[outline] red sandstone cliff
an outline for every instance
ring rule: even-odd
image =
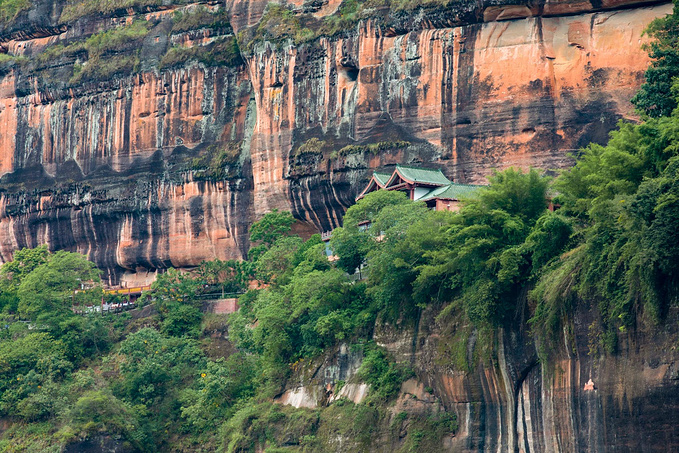
[[[592,141],[603,142],[618,120],[629,117],[633,110],[629,100],[641,82],[648,59],[640,48],[642,31],[651,19],[669,11],[668,5],[637,9],[556,17],[537,17],[440,29],[428,29],[391,37],[370,21],[361,24],[355,34],[337,40],[322,39],[308,46],[285,46],[280,49],[261,43],[248,61],[258,112],[251,151],[253,171],[255,213],[259,215],[274,207],[287,208],[291,200],[296,215],[328,229],[336,225],[336,213],[352,201],[334,193],[337,182],[353,183],[361,176],[345,178],[337,173],[398,162],[435,162],[457,181],[480,182],[491,169],[511,166],[557,168],[568,165],[567,153]],[[387,155],[360,155],[333,161],[324,154],[305,180],[291,179],[287,173],[295,148],[314,135],[333,143],[335,149],[352,142],[411,141],[412,146]],[[328,203],[327,197],[335,198],[336,203]]]
[[[336,227],[372,168],[406,161],[437,165],[457,181],[478,182],[493,168],[514,165],[556,169],[570,164],[566,153],[591,141],[603,141],[619,119],[632,116],[630,98],[641,82],[648,59],[641,47],[643,30],[652,19],[669,12],[670,4],[633,7],[633,2],[548,2],[526,6],[460,2],[405,11],[379,10],[330,37],[318,33],[325,17],[337,15],[341,2],[293,3],[293,15],[316,36],[296,44],[284,34],[273,42],[266,41],[269,25],[259,23],[267,2],[233,1],[223,7],[217,3],[133,7],[97,13],[65,11],[61,3],[40,2],[0,27],[2,46],[11,57],[0,63],[0,173],[0,257],[7,260],[16,248],[41,244],[85,252],[116,280],[122,272],[195,265],[203,259],[240,257],[247,249],[247,225],[272,208],[290,209],[314,231]],[[214,156],[224,149],[234,150],[226,167],[214,173]],[[226,60],[222,57],[233,39],[236,30],[243,55]],[[145,31],[118,38],[106,32],[133,29],[141,20]],[[300,147],[313,137],[322,145],[312,150]],[[378,154],[361,145],[381,143]],[[92,37],[106,37],[97,45]]]
[[[247,230],[253,221],[271,208],[290,209],[310,231],[336,227],[373,168],[399,163],[438,165],[455,181],[478,182],[493,168],[514,165],[558,169],[570,164],[567,153],[592,141],[603,142],[618,120],[634,118],[629,100],[640,84],[649,59],[641,48],[645,25],[670,11],[671,4],[625,1],[540,1],[518,5],[500,1],[429,3],[410,9],[373,8],[356,21],[325,35],[326,18],[342,14],[340,1],[292,2],[292,11],[274,19],[264,16],[267,2],[240,0],[195,4],[178,1],[164,6],[137,0],[126,8],[92,11],[84,7],[65,11],[63,2],[39,1],[0,26],[0,48],[9,55],[0,61],[0,260],[8,260],[17,248],[47,243],[51,248],[75,250],[88,254],[114,282],[130,272],[197,265],[203,259],[241,257],[248,249]],[[454,451],[674,451],[677,447],[676,336],[673,331],[620,333],[621,354],[613,357],[588,351],[592,312],[583,300],[555,368],[541,367],[520,313],[514,329],[498,333],[497,363],[484,363],[465,374],[446,364],[446,340],[457,325],[441,325],[426,311],[413,333],[378,331],[375,339],[415,367],[421,382],[412,385],[413,405],[422,403],[424,384],[434,389],[439,406],[456,413],[460,427],[447,446]],[[395,439],[388,439],[381,450],[394,451]],[[474,350],[475,332],[467,339],[469,352]],[[74,1],[68,5],[100,5]]]

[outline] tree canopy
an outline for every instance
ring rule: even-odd
[[[664,17],[658,18],[651,22],[645,33],[652,39],[645,47],[652,61],[645,73],[645,81],[638,92],[632,100],[638,109],[650,117],[655,118],[665,116],[670,116],[677,105],[677,94],[679,94],[679,84],[676,79],[679,75],[679,5],[675,3],[673,13]]]

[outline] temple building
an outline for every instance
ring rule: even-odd
[[[442,210],[455,211],[459,209],[459,199],[471,197],[482,186],[456,183],[451,181],[438,169],[430,169],[401,165],[397,165],[392,173],[374,172],[370,180],[365,188],[356,199],[356,202],[369,193],[378,190],[396,190],[404,192],[414,201],[423,201],[429,207],[438,211]]]
[[[375,171],[365,188],[356,198],[357,202],[371,192],[379,190],[397,190],[406,193],[412,201],[423,201],[428,207],[437,211],[458,211],[460,199],[473,197],[482,185],[475,185],[455,183],[451,181],[438,169],[428,169],[417,167],[401,165],[397,165],[392,173],[381,172]],[[330,246],[330,240],[332,236],[332,231],[322,233],[322,239],[325,244],[325,253],[329,260],[334,262],[338,259]],[[370,225],[370,220],[364,220],[357,225],[359,231],[366,231]],[[374,238],[379,241],[383,238],[381,233]]]

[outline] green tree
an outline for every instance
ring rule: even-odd
[[[387,401],[395,397],[400,390],[402,384],[405,380],[413,375],[412,370],[408,370],[403,367],[398,365],[389,357],[384,349],[376,346],[373,342],[365,346],[365,355],[360,368],[357,373],[365,382],[371,384],[371,392],[370,399],[373,401]]]
[[[337,266],[348,273],[353,274],[358,267],[364,262],[367,254],[374,244],[374,238],[369,235],[366,231],[359,231],[355,228],[351,229],[347,229],[340,227],[333,230],[330,242],[330,246],[334,254],[338,257]]]
[[[209,361],[196,379],[194,388],[187,390],[182,396],[182,415],[196,430],[215,429],[232,415],[236,404],[253,396],[257,385],[260,371],[258,357],[238,352],[233,354],[226,359],[221,358],[215,361]]]
[[[78,398],[63,417],[65,424],[59,432],[60,437],[70,440],[74,440],[84,435],[94,435],[101,432],[111,435],[119,435],[138,451],[146,451],[146,442],[150,441],[143,429],[144,422],[140,419],[144,414],[140,414],[138,409],[117,398],[106,390],[91,390]]]
[[[170,268],[164,273],[158,276],[152,285],[152,292],[151,297],[155,299],[158,310],[164,315],[169,311],[169,306],[176,304],[185,304],[192,305],[199,307],[201,303],[197,297],[202,287],[202,281],[193,277],[192,275],[186,272],[182,272],[174,268]]]
[[[164,334],[179,337],[184,336],[193,337],[197,337],[199,333],[200,325],[202,319],[202,315],[199,309],[193,306],[177,304],[169,308],[168,312],[164,317],[161,330]]]
[[[592,145],[585,149],[576,165],[562,174],[555,183],[562,208],[559,212],[561,219],[556,218],[537,226],[545,229],[555,227],[563,238],[570,227],[574,232],[570,241],[575,247],[556,262],[546,265],[531,297],[537,305],[532,322],[534,331],[545,338],[550,338],[566,322],[578,297],[598,301],[603,349],[613,353],[618,331],[633,328],[640,319],[652,324],[662,320],[671,302],[676,299],[677,283],[676,260],[679,256],[676,247],[679,213],[675,202],[679,197],[676,185],[679,147],[679,119],[675,113],[670,117],[650,118],[640,125],[621,124],[606,146]],[[536,232],[531,237],[543,243],[552,232]],[[578,222],[568,222],[564,215],[574,216]],[[535,245],[534,250],[549,248]],[[536,257],[535,261],[546,261]]]
[[[490,184],[479,192],[479,204],[489,211],[501,210],[528,223],[537,219],[547,209],[547,190],[550,179],[540,175],[536,169],[530,169],[527,173],[513,168],[500,172],[496,171],[488,178]]]
[[[386,230],[399,223],[403,228],[411,221],[415,220],[425,209],[423,204],[413,204],[404,193],[395,191],[382,191],[371,192],[348,209],[344,218],[344,227],[334,229],[330,243],[331,247],[335,255],[339,258],[337,265],[342,269],[351,274],[363,264],[369,252],[376,247],[376,238]],[[400,216],[407,216],[407,219]],[[378,219],[381,212],[382,216]]]
[[[31,321],[35,327],[49,331],[54,337],[65,343],[68,359],[76,363],[85,357],[97,351],[106,350],[109,344],[107,328],[97,321],[91,323],[85,318],[74,313],[73,308],[74,304],[84,304],[93,305],[100,302],[102,295],[98,269],[82,255],[75,253],[60,251],[49,256],[46,262],[36,267],[22,279],[17,292],[19,299],[18,314],[24,318]]]
[[[0,308],[7,312],[16,312],[19,303],[18,292],[19,286],[25,277],[31,273],[34,269],[47,261],[50,255],[47,246],[43,245],[33,249],[24,248],[15,252],[12,260],[2,265],[0,269]]]
[[[435,246],[426,253],[427,261],[419,265],[414,290],[419,299],[435,296],[438,300],[454,299],[462,306],[467,317],[477,325],[500,323],[514,306],[517,291],[530,276],[530,253],[532,248],[523,244],[539,219],[546,211],[546,196],[549,178],[542,177],[533,169],[526,173],[513,169],[497,172],[490,178],[490,185],[480,191],[478,199],[467,201],[456,216],[452,217],[445,229],[445,246]],[[537,242],[541,237],[536,236],[531,243]]]
[[[679,86],[676,81],[679,76],[679,5],[675,3],[672,14],[653,20],[644,33],[653,39],[645,47],[652,61],[645,73],[645,82],[631,101],[639,110],[651,117],[669,116],[677,106],[677,96],[679,92]]]
[[[219,273],[217,269],[224,270],[223,261],[216,266],[201,265],[202,271],[195,277],[189,273],[170,268],[165,273],[160,275],[152,285],[152,291],[150,297],[154,300],[162,321],[161,331],[165,334],[179,337],[183,336],[194,337],[198,336],[200,328],[202,302],[198,297],[206,282],[206,278],[219,278]]]
[[[280,284],[284,284],[286,280],[290,275],[294,268],[297,254],[303,245],[302,239],[297,236],[291,236],[287,237],[283,237],[277,241],[264,253],[258,259],[256,265],[256,274],[259,279],[265,282],[269,282],[276,281]]]
[[[75,253],[60,251],[49,257],[46,262],[38,266],[23,278],[18,288],[19,303],[18,308],[18,313],[27,319],[38,320],[39,315],[43,315],[41,321],[46,322],[51,318],[64,313],[71,313],[71,308],[75,299],[77,292],[81,292],[94,302],[102,294],[95,289],[82,291],[83,285],[88,286],[96,285],[100,282],[99,271],[93,263],[87,260],[85,256]]]
[[[203,261],[195,272],[196,277],[209,285],[216,286],[220,286],[222,291],[226,293],[236,293],[244,291],[247,287],[252,275],[252,264],[246,261],[232,260],[223,261],[219,260],[212,261]]]
[[[270,212],[265,214],[263,218],[253,224],[250,228],[250,242],[261,244],[267,247],[271,247],[277,240],[286,235],[291,231],[291,227],[295,220],[290,212],[286,211],[279,212],[276,208]]]
[[[391,205],[399,205],[408,202],[408,197],[404,192],[394,191],[379,190],[368,194],[358,202],[347,210],[343,220],[344,228],[349,229],[357,228],[360,222],[371,222],[384,207]]]
[[[67,346],[62,342],[57,340],[47,332],[32,332],[13,340],[0,342],[0,396],[0,410],[7,415],[21,415],[31,419],[46,415],[41,411],[29,410],[21,407],[23,402],[37,394],[42,386],[51,381],[60,381],[72,370],[73,365],[67,358]]]
[[[119,379],[114,386],[117,396],[126,399],[134,404],[157,405],[157,409],[162,409],[165,402],[171,402],[177,398],[177,391],[183,381],[195,375],[194,368],[205,366],[205,359],[194,341],[184,338],[168,338],[152,328],[144,328],[129,336],[126,340],[122,342],[114,362]]]
[[[419,272],[419,267],[429,262],[427,254],[444,244],[440,231],[440,226],[455,214],[448,212],[429,211],[423,203],[407,200],[401,204],[387,205],[375,215],[370,230],[373,235],[380,233],[381,240],[374,242],[367,256],[369,292],[380,305],[383,315],[392,320],[396,320],[400,317],[414,320],[416,306],[413,296],[413,285]],[[422,297],[420,305],[427,304]]]
[[[325,252],[325,245],[321,240],[319,235],[314,235],[300,247],[293,259],[295,266],[293,273],[297,275],[300,274],[305,274],[315,270],[327,270],[331,268],[330,262],[329,262]]]
[[[46,244],[32,249],[24,248],[15,252],[12,260],[2,265],[0,269],[0,278],[2,282],[2,289],[6,289],[10,288],[17,289],[25,277],[33,271],[37,267],[47,262],[50,255]]]

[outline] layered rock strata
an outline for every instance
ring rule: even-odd
[[[145,4],[95,13],[76,2],[65,9],[62,3],[40,1],[0,26],[0,39],[9,56],[0,61],[0,171],[4,174],[0,188],[0,258],[8,260],[16,248],[41,244],[87,253],[116,282],[125,271],[162,269],[168,266],[191,267],[203,259],[241,257],[246,253],[248,225],[272,208],[291,210],[309,232],[340,226],[343,213],[374,168],[405,162],[440,167],[456,182],[480,182],[494,168],[535,166],[554,170],[571,164],[568,153],[592,141],[603,142],[618,120],[633,118],[629,99],[640,84],[649,59],[641,48],[643,30],[652,19],[670,12],[671,4],[552,2],[523,5],[464,3],[401,10],[378,8],[345,29],[323,34],[323,24],[343,11],[341,2],[290,4],[291,13],[312,35],[300,40],[290,36],[297,32],[291,24],[282,39],[267,41],[269,22],[261,22],[267,2],[189,3],[161,6]]]

